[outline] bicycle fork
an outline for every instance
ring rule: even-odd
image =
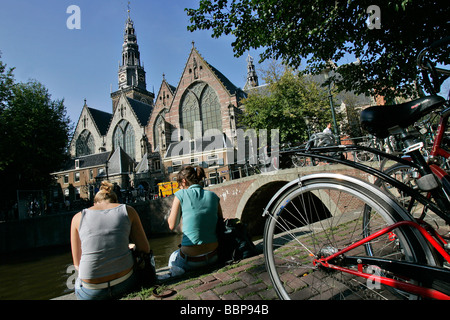
[[[327,269],[331,269],[347,273],[370,280],[404,291],[427,298],[443,300],[450,300],[450,296],[434,289],[424,287],[410,283],[369,273],[363,271],[365,265],[370,265],[381,266],[385,269],[394,272],[394,274],[412,275],[416,276],[420,274],[447,282],[450,277],[450,271],[439,268],[411,263],[403,261],[395,261],[371,257],[347,257],[343,254],[357,247],[365,244],[383,235],[387,234],[391,237],[394,229],[404,226],[416,228],[426,239],[442,256],[450,264],[450,256],[445,250],[423,227],[412,221],[401,221],[390,226],[378,231],[371,235],[349,246],[326,257],[317,257],[313,261],[314,266]],[[333,263],[333,259],[340,260],[339,264],[357,265],[357,270],[343,267]]]

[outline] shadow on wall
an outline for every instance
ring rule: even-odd
[[[262,216],[264,209],[269,202],[271,198],[275,195],[278,190],[284,186],[289,181],[274,181],[264,185],[254,192],[247,202],[242,213],[241,217],[241,221],[246,224],[249,232],[251,236],[259,236],[263,234],[265,221],[266,219]]]
[[[147,236],[162,234],[172,233],[168,226],[167,220],[173,201],[173,196],[168,196],[170,197],[161,198],[149,201],[137,203],[129,204],[135,208],[139,215],[145,232]]]

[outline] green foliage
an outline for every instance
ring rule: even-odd
[[[376,93],[385,96],[388,100],[399,95],[410,95],[415,91],[414,82],[419,80],[416,64],[417,55],[427,42],[438,40],[450,34],[448,19],[450,15],[450,7],[447,0],[412,0],[375,2],[371,0],[346,1],[300,0],[199,0],[199,8],[186,8],[191,24],[187,30],[212,30],[212,37],[219,37],[223,35],[232,35],[236,38],[232,45],[236,56],[240,56],[250,49],[263,49],[260,62],[267,59],[275,59],[284,61],[293,68],[297,68],[306,61],[309,73],[318,73],[324,69],[328,60],[339,61],[348,52],[361,60],[360,65],[348,64],[339,69],[342,78],[332,79],[338,87],[339,91],[352,91],[358,94]],[[368,28],[367,22],[372,13],[367,13],[367,8],[375,3],[380,9],[380,29]],[[449,52],[447,48],[438,54],[438,62],[449,62]]]
[[[13,83],[11,71],[5,74],[5,67],[0,72],[0,102],[2,106],[0,116],[0,180],[8,183],[2,183],[2,197],[14,196],[16,189],[45,189],[51,182],[50,173],[56,171],[67,158],[67,148],[71,124],[62,100],[52,100],[48,90],[40,83],[36,81],[30,81],[26,83]]]
[[[6,73],[6,66],[1,60],[0,63],[0,113],[2,112],[7,105],[8,101],[11,99],[12,93],[12,89],[14,81],[13,72],[14,69],[9,69]],[[0,162],[1,164],[1,159]]]
[[[308,139],[308,131],[305,119],[310,119],[314,124],[316,128],[325,128],[326,124],[331,121],[331,112],[328,95],[328,91],[310,77],[303,74],[290,68],[286,68],[280,73],[275,69],[270,70],[265,79],[268,84],[263,91],[258,91],[249,94],[248,98],[242,101],[245,107],[245,110],[240,119],[240,124],[253,129],[279,129],[281,143],[301,143]]]

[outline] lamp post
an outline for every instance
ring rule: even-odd
[[[310,130],[310,117],[308,116],[307,115],[304,119],[307,129],[308,140],[309,140],[311,135]]]
[[[328,85],[328,89],[330,105],[332,115],[333,125],[333,129],[335,137],[337,140],[338,144],[340,144],[340,134],[336,119],[335,110],[333,101],[333,97],[331,91],[331,82],[329,82]],[[329,78],[329,73],[334,69],[335,65],[331,60],[329,60],[326,67],[322,72],[326,82]]]

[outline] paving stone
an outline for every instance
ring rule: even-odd
[[[236,292],[239,296],[244,298],[253,294],[254,294],[259,291],[267,289],[267,286],[263,283],[257,283],[259,284],[250,285],[237,290]]]
[[[220,284],[222,282],[214,277],[213,276],[214,280],[204,283],[201,285],[193,289],[194,291],[198,293],[213,289],[214,288]]]
[[[246,285],[245,283],[241,281],[237,281],[230,284],[218,287],[217,286],[214,290],[217,294],[221,295],[229,291],[234,291],[241,288],[245,287]]]
[[[225,295],[222,295],[221,298],[223,300],[243,300],[234,292],[232,292]]]
[[[212,291],[207,291],[200,294],[200,298],[203,300],[220,300],[220,298]]]

